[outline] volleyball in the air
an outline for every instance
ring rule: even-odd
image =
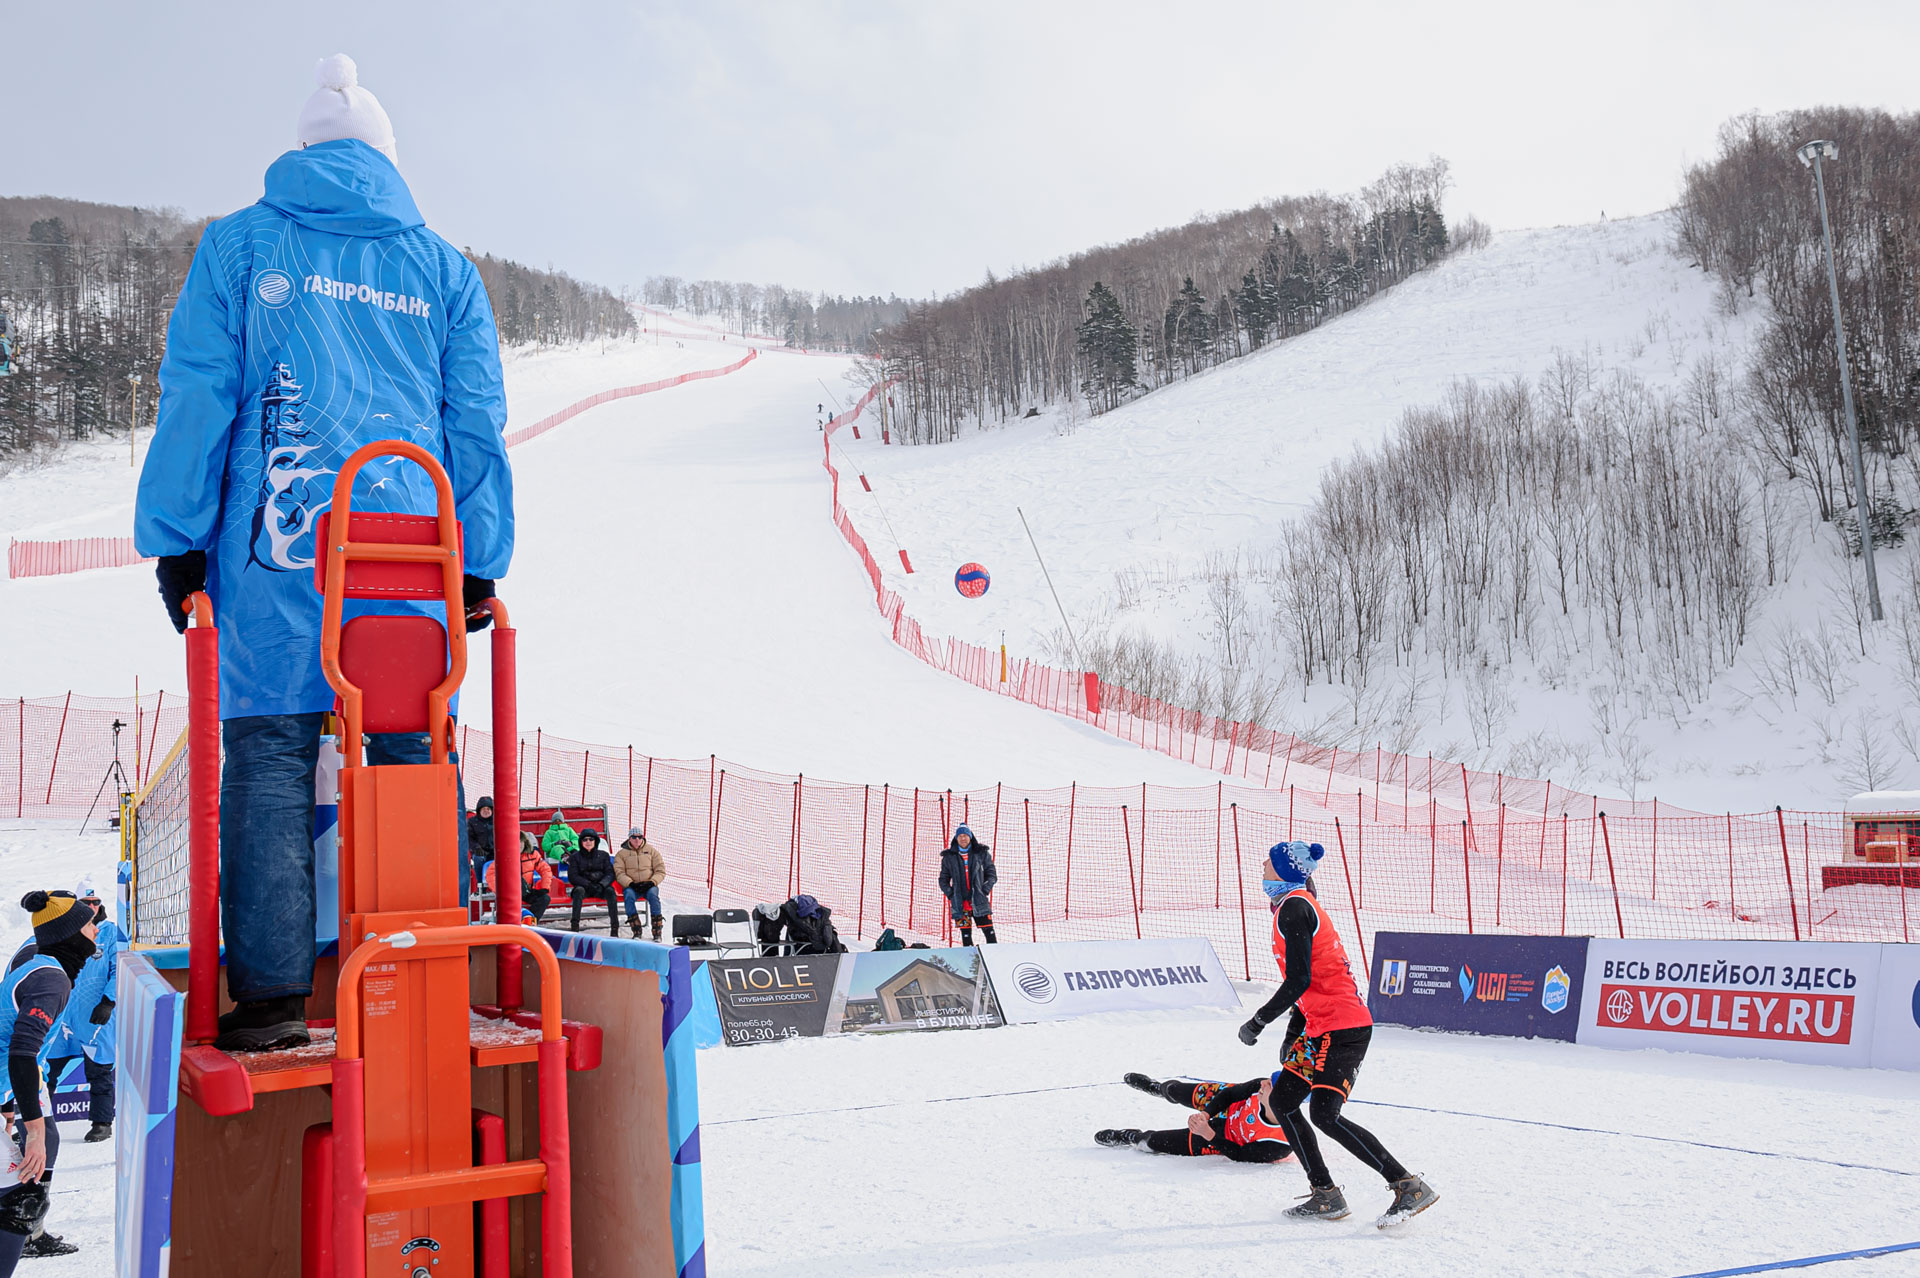
[[[970,562],[961,566],[955,573],[955,589],[963,596],[969,598],[979,598],[987,592],[990,582],[989,574],[982,564]]]

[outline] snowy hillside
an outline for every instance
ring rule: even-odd
[[[1327,465],[1383,441],[1406,409],[1440,404],[1463,379],[1490,385],[1571,369],[1595,383],[1623,372],[1654,391],[1687,387],[1703,368],[1728,381],[1744,366],[1757,312],[1722,313],[1713,281],[1672,254],[1672,219],[1658,217],[1500,234],[1486,250],[1449,259],[1338,321],[1097,417],[1061,411],[935,448],[892,448],[842,435],[845,468],[867,472],[873,496],[852,485],[846,500],[909,608],[931,631],[992,645],[1004,634],[1014,653],[1073,660],[1015,508],[1024,510],[1082,646],[1095,651],[1119,633],[1141,637],[1193,662],[1218,661],[1224,630],[1259,644],[1278,610],[1261,569],[1288,521],[1309,509]],[[1396,747],[1485,768],[1707,810],[1835,806],[1848,792],[1920,777],[1897,724],[1869,717],[1876,696],[1893,685],[1897,626],[1861,644],[1836,537],[1784,493],[1787,579],[1762,600],[1735,667],[1684,712],[1653,708],[1595,670],[1515,668],[1483,679],[1482,700],[1502,701],[1496,739],[1477,742],[1466,681],[1419,670],[1374,699],[1401,699],[1406,739],[1367,719],[1342,689],[1290,679],[1282,644],[1268,642],[1249,665],[1280,694],[1264,722],[1349,748]],[[973,560],[995,575],[986,599],[964,600],[952,588],[952,570]],[[1890,597],[1906,592],[1906,551],[1883,557],[1881,573]],[[892,552],[896,535],[919,571],[906,576]]]
[[[960,788],[1016,779],[1023,784],[1205,784],[1206,774],[1041,711],[977,693],[893,647],[856,564],[828,519],[815,408],[846,362],[768,350],[739,373],[603,405],[512,451],[519,534],[514,566],[500,587],[521,633],[521,726],[671,757],[723,756],[749,765],[827,779]],[[183,691],[181,644],[161,618],[150,565],[0,583],[0,695],[130,695],[137,675],[143,690]],[[742,351],[740,342],[697,341],[691,331],[683,344],[670,336],[512,357],[506,369],[513,428],[600,390],[731,363]],[[132,477],[122,453],[92,452],[0,479],[0,502],[17,537],[128,531]],[[469,722],[486,723],[487,649],[479,644],[462,711]]]

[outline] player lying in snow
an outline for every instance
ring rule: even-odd
[[[1160,1081],[1139,1073],[1127,1073],[1123,1080],[1131,1087],[1200,1112],[1191,1115],[1185,1128],[1168,1130],[1106,1129],[1095,1134],[1096,1143],[1111,1147],[1129,1146],[1153,1153],[1189,1156],[1220,1155],[1237,1162],[1278,1163],[1292,1156],[1281,1128],[1262,1117],[1261,1109],[1271,1090],[1271,1080],[1262,1077],[1243,1086],[1253,1089],[1249,1095],[1227,1106],[1215,1119],[1205,1112],[1224,1086],[1216,1082],[1176,1079]]]

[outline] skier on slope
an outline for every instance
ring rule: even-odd
[[[314,529],[344,461],[363,444],[395,437],[416,443],[446,466],[464,534],[466,629],[487,625],[486,600],[507,568],[513,545],[511,477],[502,434],[506,412],[494,319],[477,270],[450,243],[426,229],[397,166],[392,125],[345,54],[318,63],[319,87],[299,114],[298,145],[268,167],[262,200],[205,228],[169,325],[155,437],[142,472],[134,516],[139,553],[158,557],[157,575],[170,622],[184,630],[183,601],[205,587],[221,631],[220,693],[225,759],[221,793],[222,901],[232,1011],[221,1017],[218,1048],[260,1050],[308,1043],[304,1001],[312,991],[316,906],[312,834],[321,721],[335,700],[318,661],[322,598],[314,587]],[[356,511],[430,513],[436,505],[432,481],[417,465],[392,457],[363,470],[354,497]],[[425,763],[430,749],[424,734],[369,734],[368,764]],[[441,604],[348,601],[345,615],[403,610],[444,617]],[[466,823],[457,819],[459,900],[468,885]]]
[[[1236,1162],[1279,1163],[1292,1155],[1283,1131],[1263,1110],[1272,1088],[1268,1078],[1252,1079],[1253,1093],[1227,1106],[1217,1119],[1204,1111],[1223,1086],[1215,1082],[1179,1079],[1157,1080],[1140,1073],[1127,1073],[1123,1079],[1128,1086],[1194,1110],[1184,1128],[1154,1131],[1134,1129],[1105,1129],[1095,1134],[1096,1143],[1111,1147],[1129,1146],[1152,1153],[1190,1156],[1221,1155]]]
[[[1271,1076],[1270,1108],[1307,1171],[1311,1191],[1301,1203],[1287,1210],[1289,1216],[1338,1220],[1349,1215],[1348,1205],[1325,1165],[1313,1127],[1325,1132],[1356,1158],[1382,1175],[1395,1198],[1377,1222],[1383,1228],[1426,1210],[1438,1197],[1420,1176],[1408,1172],[1370,1132],[1347,1119],[1342,1112],[1370,1042],[1372,1020],[1356,986],[1348,958],[1330,920],[1321,909],[1310,878],[1325,850],[1318,843],[1283,842],[1270,849],[1261,880],[1274,912],[1273,952],[1282,965],[1283,981],[1276,993],[1239,1030],[1240,1041],[1251,1047],[1269,1024],[1291,1009],[1295,1013],[1285,1040],[1282,1069]],[[1253,1093],[1258,1084],[1248,1083],[1220,1090],[1206,1105],[1211,1118]],[[1311,1127],[1298,1108],[1310,1097]]]
[[[997,872],[988,845],[978,841],[968,826],[959,825],[948,848],[942,852],[938,886],[949,902],[952,920],[960,930],[962,946],[972,946],[972,926],[977,922],[981,926],[986,943],[996,943],[990,895],[997,881]]]

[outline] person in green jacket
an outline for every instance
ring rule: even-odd
[[[566,823],[562,810],[554,810],[549,826],[541,838],[541,851],[550,863],[559,863],[578,848],[578,838],[576,832]]]

